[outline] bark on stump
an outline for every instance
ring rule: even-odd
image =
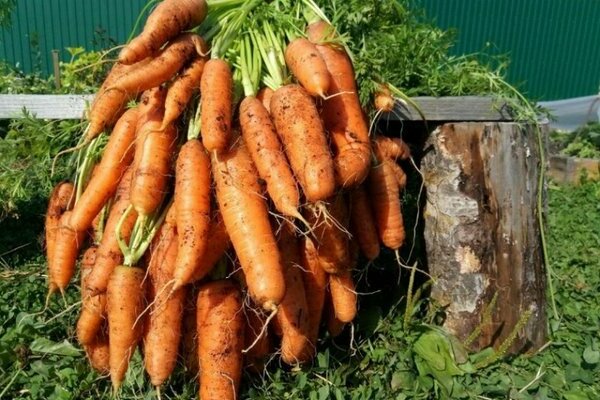
[[[431,134],[426,145],[422,166],[427,194],[425,214],[425,237],[429,270],[434,279],[431,298],[446,308],[446,317],[444,327],[464,341],[476,329],[481,328],[481,335],[469,346],[475,351],[491,345],[497,348],[511,333],[524,314],[531,311],[531,315],[508,351],[513,353],[538,348],[544,344],[546,337],[546,282],[537,213],[537,200],[540,169],[540,156],[536,129],[515,123],[459,123],[442,125]],[[496,293],[496,304],[488,318],[483,318]]]

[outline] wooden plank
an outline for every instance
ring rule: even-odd
[[[448,122],[471,121],[512,121],[510,110],[506,103],[498,99],[492,97],[470,96],[462,96],[458,97],[416,97],[412,98],[422,111],[427,121],[441,121]],[[421,121],[422,117],[414,107],[404,104],[400,102],[396,102],[396,107],[393,113],[389,113],[389,119],[394,120],[410,120]]]
[[[585,173],[588,179],[595,180],[600,180],[600,160],[596,159],[590,159],[573,157],[558,155],[552,155],[549,160],[549,166],[548,175],[556,181],[562,183],[579,184],[582,176]]]
[[[0,95],[0,119],[4,119],[23,118],[25,115],[23,111],[25,110],[30,113],[41,119],[79,119],[83,117],[84,111],[89,103],[93,100],[94,95]]]

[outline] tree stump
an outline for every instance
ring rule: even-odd
[[[520,323],[521,327],[509,349],[512,353],[537,349],[545,343],[547,326],[546,321],[546,279],[537,213],[537,200],[540,171],[540,157],[537,134],[533,127],[512,123],[458,123],[441,125],[431,134],[427,142],[422,166],[427,195],[427,201],[424,216],[428,269],[433,278],[431,298],[446,309],[445,328],[463,341],[475,331],[481,332],[469,347],[474,351],[493,345],[497,349]],[[523,318],[530,314],[525,324]]]

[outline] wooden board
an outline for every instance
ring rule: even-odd
[[[473,123],[452,123],[441,125],[430,136],[427,143],[429,149],[421,164],[427,196],[427,201],[424,213],[425,225],[424,231],[429,271],[433,278],[431,298],[445,310],[444,327],[463,341],[480,327],[480,333],[470,346],[474,351],[490,346],[499,347],[517,329],[516,339],[510,342],[510,352],[516,353],[540,348],[546,342],[546,279],[537,214],[537,199],[540,175],[541,169],[537,133],[532,127],[515,123]]]
[[[600,179],[600,160],[556,155],[550,157],[548,176],[558,182],[564,183],[579,184],[583,174],[586,174],[588,179],[596,180]]]
[[[411,99],[419,106],[427,121],[443,121],[447,122],[458,121],[511,121],[512,117],[509,108],[506,103],[492,97],[470,96],[463,96],[459,97],[415,97]],[[423,119],[414,107],[397,102],[394,112],[389,114],[388,117],[393,120],[414,120],[419,121]]]
[[[93,100],[94,95],[0,95],[0,119],[4,119],[23,118],[25,115],[24,110],[40,119],[79,119],[83,117],[84,111],[89,103]]]
[[[418,104],[428,121],[511,121],[511,116],[506,104],[491,97],[463,96],[465,97],[416,97],[412,99]],[[86,107],[86,102],[91,102],[93,95],[0,95],[0,119],[23,118],[23,108],[40,118],[49,119],[77,119],[81,118]],[[397,103],[395,111],[382,117],[394,120],[423,120],[418,112],[412,107]]]

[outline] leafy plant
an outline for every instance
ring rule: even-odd
[[[552,132],[550,137],[553,147],[560,153],[565,155],[586,158],[600,158],[600,123],[596,122],[590,122],[585,125],[572,132],[564,132],[558,131]]]

